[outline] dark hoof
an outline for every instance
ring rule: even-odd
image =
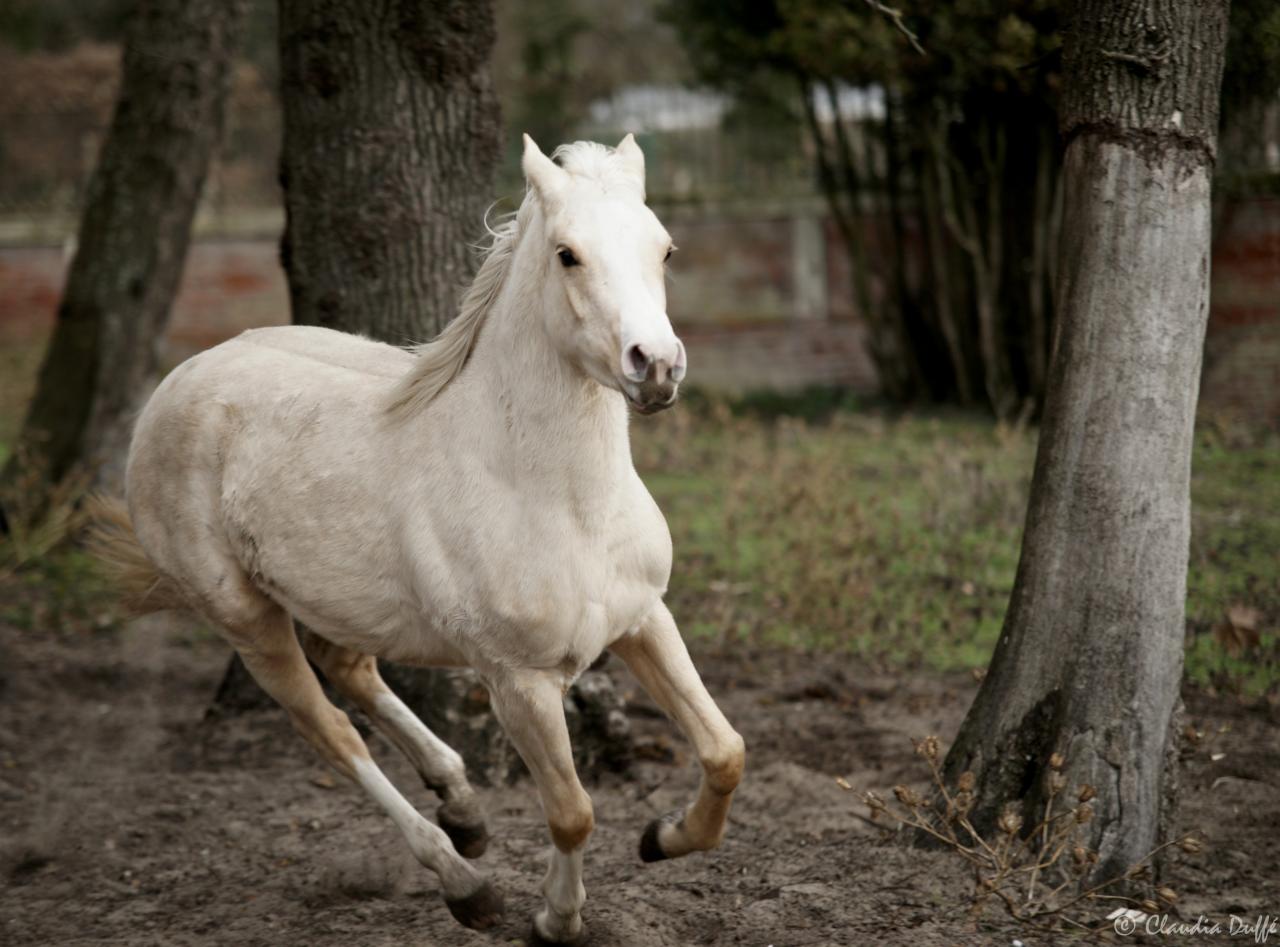
[[[446,807],[442,806],[437,813],[439,824],[450,839],[456,851],[464,857],[470,859],[478,858],[484,854],[491,836],[484,822],[469,823],[455,822],[450,818]]]
[[[652,821],[646,828],[641,837],[639,851],[642,862],[654,862],[668,859],[674,857],[663,849],[660,840],[660,830],[664,825],[683,826],[684,810],[676,810]]]
[[[586,944],[585,927],[574,937],[569,940],[562,941],[556,940],[550,940],[541,935],[535,922],[532,926],[527,941],[527,947],[575,947]]]
[[[464,926],[477,931],[487,930],[500,922],[504,913],[504,904],[502,896],[487,880],[472,894],[456,900],[445,899],[446,905],[455,919]]]
[[[650,822],[644,831],[640,839],[639,852],[642,861],[648,863],[666,860],[669,856],[662,850],[659,840],[659,831],[661,826],[668,823],[666,819],[660,818]]]

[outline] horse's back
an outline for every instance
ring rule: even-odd
[[[200,440],[215,442],[220,459],[225,461],[231,435],[239,435],[267,443],[279,436],[294,439],[321,419],[328,425],[361,424],[380,411],[385,396],[413,363],[410,352],[353,335],[313,326],[284,326],[248,331],[185,361],[166,377],[143,409],[136,426],[130,453],[130,471],[149,458],[167,466],[197,461],[206,453]]]
[[[406,350],[359,336],[314,326],[280,326],[249,330],[224,344],[234,346],[252,346],[278,353],[282,360],[295,361],[305,360],[332,368],[380,378],[397,379],[410,367],[414,357]]]

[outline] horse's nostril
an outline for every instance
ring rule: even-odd
[[[632,344],[627,351],[627,363],[632,375],[642,377],[647,375],[651,361],[650,357],[639,344]]]

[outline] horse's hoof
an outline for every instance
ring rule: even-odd
[[[440,826],[449,837],[456,851],[465,858],[472,859],[478,858],[484,854],[491,836],[484,821],[470,821],[456,820],[450,815],[448,803],[437,809],[437,817]]]
[[[446,905],[455,919],[462,925],[471,929],[481,931],[489,929],[501,921],[505,910],[502,895],[486,880],[475,892],[470,895],[455,900],[445,899]]]
[[[527,939],[527,947],[583,947],[586,943],[586,927],[581,928],[578,933],[567,940],[555,940],[549,939],[541,934],[536,921],[532,924],[530,933]]]
[[[641,836],[639,847],[639,854],[642,861],[648,863],[664,860],[670,857],[663,851],[659,839],[659,829],[670,821],[665,817],[653,820],[649,823]]]

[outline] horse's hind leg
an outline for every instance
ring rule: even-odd
[[[253,622],[225,624],[228,636],[255,680],[285,708],[295,728],[341,773],[354,781],[378,802],[400,829],[416,858],[440,877],[447,906],[461,924],[483,930],[498,922],[502,914],[502,900],[488,882],[455,851],[446,833],[415,811],[371,759],[368,749],[346,715],[328,701],[298,642],[290,616],[282,609],[265,601]]]
[[[460,854],[475,859],[483,854],[489,839],[478,797],[468,781],[461,756],[429,730],[387,685],[378,672],[376,659],[329,642],[310,632],[303,632],[300,637],[306,653],[338,691],[358,706],[408,758],[429,788],[440,797],[442,804],[437,811],[438,820]]]
[[[676,857],[717,847],[724,833],[733,792],[740,780],[745,760],[744,741],[723,716],[700,679],[667,606],[661,604],[634,635],[624,636],[611,647],[625,662],[656,702],[671,716],[693,744],[703,768],[703,777],[698,797],[686,810],[674,812],[652,822],[646,829],[640,843],[640,857],[647,862]]]

